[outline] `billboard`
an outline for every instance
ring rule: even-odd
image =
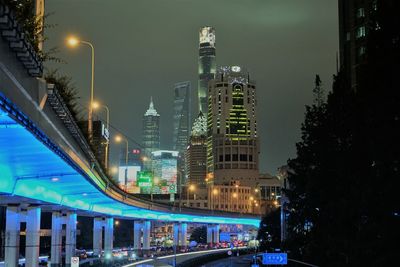
[[[142,170],[140,166],[119,166],[118,182],[120,186],[120,187],[129,192],[134,192],[138,190],[133,187],[136,187],[137,175],[138,172]],[[126,189],[125,186],[125,181],[126,183]]]
[[[155,186],[155,190],[160,194],[168,194],[177,193],[177,158],[159,158],[157,159],[153,159],[153,163],[154,177],[158,181]]]

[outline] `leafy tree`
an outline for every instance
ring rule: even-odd
[[[36,16],[35,11],[35,0],[4,0],[4,3],[11,8],[14,12],[19,23],[25,34],[25,37],[27,40],[33,47],[40,58],[44,61],[52,61],[60,63],[65,63],[65,61],[57,56],[59,49],[55,47],[50,48],[46,51],[39,49],[39,44],[48,39],[44,34],[45,29],[55,27],[56,25],[46,23],[46,18],[51,14],[46,14],[42,17]]]
[[[292,171],[289,176],[291,189],[287,193],[290,200],[289,230],[290,234],[287,244],[294,256],[310,262],[324,266],[389,266],[396,251],[396,243],[400,238],[400,220],[399,216],[400,200],[397,188],[400,166],[400,98],[398,75],[400,71],[400,34],[397,26],[400,22],[397,11],[400,7],[399,1],[377,1],[377,10],[371,18],[367,39],[367,49],[357,74],[357,85],[356,90],[347,86],[348,82],[341,73],[334,77],[333,91],[328,95],[327,103],[319,107],[315,104],[307,109],[302,130],[302,139],[297,145],[297,157],[288,162]]]
[[[70,77],[58,73],[58,70],[52,70],[47,72],[45,76],[45,80],[49,83],[55,84],[56,87],[61,96],[62,97],[71,113],[77,121],[79,121],[79,117],[80,110],[78,107],[77,100],[79,99],[77,90],[75,86],[72,82]]]
[[[271,251],[275,248],[280,248],[280,212],[280,208],[273,210],[269,213],[265,215],[262,219],[258,233],[257,238],[260,242],[260,251]]]
[[[197,241],[195,242],[200,243],[204,244],[207,243],[207,227],[205,226],[201,226],[203,227],[198,227],[194,229],[190,237],[190,241]]]

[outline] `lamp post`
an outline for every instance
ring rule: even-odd
[[[97,109],[101,106],[102,107],[106,110],[106,127],[109,134],[109,130],[110,112],[109,107],[103,104],[101,105],[97,102],[93,102],[92,105],[93,109]],[[108,168],[108,163],[109,145],[109,136],[106,143],[105,152],[105,158],[104,163],[107,170]]]
[[[128,138],[123,138],[122,136],[118,135],[115,137],[115,141],[118,143],[120,143],[123,139],[126,143],[126,147],[125,162],[126,167],[125,172],[125,182],[124,180],[125,191],[127,191],[128,168],[128,159],[129,147],[129,143],[127,139]]]
[[[89,106],[88,119],[88,132],[89,142],[92,142],[93,134],[93,126],[92,122],[93,110],[94,88],[94,69],[95,55],[94,48],[93,44],[87,41],[77,39],[76,37],[69,37],[67,40],[68,45],[72,47],[75,47],[80,44],[86,45],[90,47],[91,51],[91,77],[90,98]]]

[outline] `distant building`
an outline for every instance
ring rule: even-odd
[[[160,132],[159,128],[160,120],[160,116],[154,107],[153,101],[151,98],[150,103],[148,110],[145,113],[143,117],[143,131],[142,135],[143,143],[142,141],[144,155],[149,159],[151,159],[151,154],[152,152],[160,149]],[[151,160],[146,160],[144,163],[144,170],[151,170]]]
[[[213,79],[214,79],[216,71],[216,58],[215,35],[215,29],[212,27],[202,27],[199,32],[199,49],[198,72],[199,77],[198,86],[198,97],[199,111],[206,115],[208,109],[207,98],[207,94],[208,82]]]
[[[188,81],[175,84],[174,93],[174,109],[173,132],[173,149],[183,154],[186,149],[189,140],[191,127],[191,83]]]
[[[179,152],[178,161],[178,185],[184,182],[186,176],[185,169],[185,152],[188,145],[190,135],[191,127],[191,84],[188,80],[184,82],[176,83],[174,90],[174,103],[173,138],[173,149]]]
[[[284,181],[279,178],[279,176],[273,176],[267,173],[263,174],[260,174],[258,185],[255,190],[256,196],[260,199],[261,203],[260,203],[263,214],[269,213],[272,210],[278,208],[280,203],[279,201],[282,195],[282,186]]]
[[[209,99],[208,97],[209,110],[207,117],[207,133],[208,137],[207,144],[207,176],[210,183],[221,185],[229,185],[235,182],[239,183],[240,185],[254,187],[258,179],[259,173],[259,141],[257,129],[257,117],[256,113],[257,105],[255,84],[249,78],[249,73],[238,66],[220,68],[215,79],[210,81],[208,89]]]
[[[193,124],[193,128],[189,144],[187,148],[185,157],[186,167],[187,180],[184,184],[190,185],[192,184],[198,187],[205,187],[207,155],[207,136],[206,138],[207,125],[206,118],[201,111]]]
[[[340,60],[340,69],[345,72],[346,81],[348,81],[351,88],[356,89],[357,85],[357,77],[359,74],[360,68],[365,62],[366,46],[368,31],[371,26],[371,16],[373,16],[374,12],[377,8],[377,0],[339,0],[339,38]],[[378,27],[380,25],[374,25]]]
[[[259,214],[259,202],[254,195],[252,187],[246,186],[241,186],[237,184],[232,184],[230,185],[214,185],[208,187],[208,195],[209,209],[216,210],[234,212],[248,213]]]
[[[92,146],[94,149],[94,153],[99,163],[107,170],[108,168],[109,157],[109,153],[107,152],[109,144],[109,132],[107,128],[105,123],[100,120],[94,120],[93,123],[93,129]],[[77,123],[85,136],[87,136],[88,125],[87,121],[81,121]]]

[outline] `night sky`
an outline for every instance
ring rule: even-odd
[[[96,51],[95,78],[95,98],[108,105],[111,111],[111,124],[120,129],[131,138],[141,143],[142,117],[148,107],[150,96],[153,96],[156,109],[161,116],[161,145],[163,149],[172,149],[173,83],[188,80],[192,82],[193,114],[197,114],[197,81],[198,31],[201,26],[212,26],[216,28],[217,65],[240,65],[246,67],[257,84],[258,104],[258,121],[261,140],[260,171],[275,174],[277,167],[285,164],[288,158],[295,156],[295,143],[300,139],[300,128],[306,105],[312,102],[312,91],[315,74],[320,74],[325,89],[329,91],[336,68],[336,53],[338,49],[338,38],[337,1],[328,0],[103,0],[46,0],[46,12],[51,14],[46,21],[56,26],[45,31],[48,39],[46,47],[59,46],[60,55],[68,64],[46,64],[49,69],[59,68],[60,72],[71,76],[78,90],[83,106],[88,100],[90,84],[90,49],[84,46],[73,49],[64,46],[66,36],[73,34],[94,44]],[[114,158],[110,162],[117,162],[115,154],[119,147],[113,143]]]

